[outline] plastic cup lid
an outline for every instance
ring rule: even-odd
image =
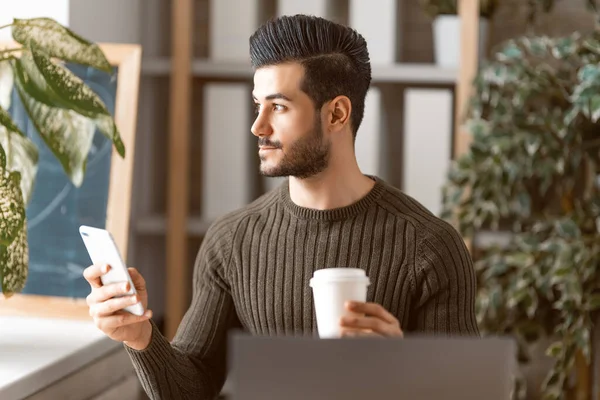
[[[366,275],[365,271],[359,268],[324,268],[314,272],[313,277],[310,282],[311,285],[317,281],[322,283],[329,282],[344,282],[348,281],[359,282],[365,282],[368,284],[370,283],[369,279]]]

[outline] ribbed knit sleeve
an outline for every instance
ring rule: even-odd
[[[475,314],[476,278],[472,261],[464,242],[455,230],[447,223],[440,221],[420,229],[415,262],[415,280],[418,297],[415,311],[416,331],[450,335],[479,335]]]
[[[126,347],[144,389],[151,399],[191,399],[200,400],[216,398],[222,389],[226,376],[226,347],[228,330],[239,326],[226,274],[231,252],[231,226],[226,219],[214,224],[209,231],[200,249],[195,264],[193,294],[192,302],[180,325],[174,340],[170,344],[153,323],[152,341],[146,349],[139,351]]]

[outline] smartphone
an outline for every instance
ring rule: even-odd
[[[107,264],[111,267],[107,273],[101,276],[101,280],[103,285],[122,282],[129,282],[131,288],[127,294],[118,297],[137,294],[134,284],[122,258],[119,250],[110,232],[104,229],[82,225],[79,229],[80,234],[93,264],[99,264],[97,265]],[[125,307],[124,311],[140,316],[144,314],[144,310],[141,301],[133,305]]]

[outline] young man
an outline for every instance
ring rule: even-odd
[[[414,200],[377,178],[363,175],[358,167],[354,151],[354,139],[363,117],[365,96],[371,81],[371,69],[365,40],[352,29],[315,17],[295,16],[281,18],[265,23],[250,39],[251,60],[255,70],[253,96],[256,107],[256,119],[251,129],[258,140],[261,173],[268,176],[290,176],[286,183],[242,209],[222,217],[212,225],[201,247],[195,264],[192,303],[172,343],[165,339],[150,320],[150,313],[143,317],[124,314],[121,309],[137,299],[111,297],[128,289],[114,285],[102,287],[98,278],[107,268],[93,265],[84,272],[93,289],[88,299],[90,311],[100,329],[115,340],[124,342],[146,392],[154,399],[213,399],[222,388],[226,375],[225,350],[228,329],[239,328],[258,335],[314,335],[317,329],[309,280],[317,268],[357,267],[365,270],[371,281],[367,302],[349,305],[351,309],[366,316],[339,321],[346,335],[374,335],[398,337],[405,332],[419,332],[446,335],[478,335],[474,312],[475,276],[469,255],[461,238],[451,226],[437,218]],[[147,304],[144,280],[136,271],[131,270],[142,303]]]

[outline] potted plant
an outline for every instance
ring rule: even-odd
[[[546,349],[553,363],[542,386],[545,399],[566,399],[571,388],[570,379],[576,374],[578,398],[587,399],[591,396],[588,381],[593,348],[591,340],[600,300],[600,31],[584,35],[578,34],[560,38],[524,37],[509,41],[490,61],[482,66],[474,82],[474,94],[468,112],[466,126],[473,139],[468,152],[453,162],[443,192],[443,216],[456,224],[465,237],[473,240],[473,255],[478,275],[477,317],[481,330],[488,334],[515,335],[525,358],[528,345],[549,337],[554,342]],[[505,231],[510,235],[507,243],[478,249],[478,233],[484,230]]]
[[[460,39],[460,20],[458,16],[458,11],[457,4],[459,0],[420,0],[421,7],[425,13],[433,19],[434,52],[436,64],[442,67],[451,68],[456,68],[459,66],[461,37]],[[484,56],[488,40],[489,21],[492,17],[498,5],[498,0],[480,0],[479,41],[479,50],[480,58]]]
[[[124,157],[125,149],[115,122],[105,105],[95,92],[65,66],[66,61],[93,67],[111,74],[113,70],[99,46],[86,40],[48,17],[31,19],[15,19],[12,24],[0,28],[12,27],[12,35],[16,45],[0,50],[0,284],[0,289],[5,297],[22,290],[26,281],[28,269],[27,223],[25,209],[34,185],[37,170],[38,148],[19,128],[13,121],[8,111],[10,95],[14,87],[28,115],[44,142],[57,158],[73,184],[78,187],[82,184],[85,173],[87,156],[91,145],[91,139],[96,127],[111,140],[119,154]]]

